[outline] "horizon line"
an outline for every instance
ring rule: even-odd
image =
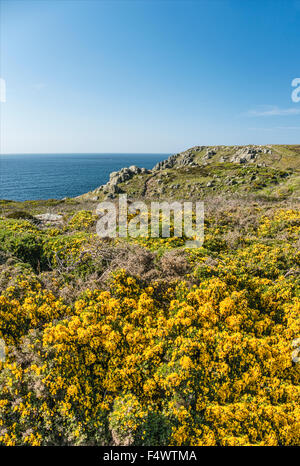
[[[186,151],[198,146],[211,147],[231,147],[238,146],[236,147],[257,146],[299,146],[300,142],[295,144],[283,143],[278,144],[274,143],[260,144],[255,143],[241,144],[199,144],[195,146],[190,146],[185,149],[177,151],[165,152],[94,152],[33,152],[10,152],[2,153],[0,150],[0,156],[3,155],[100,155],[104,154],[111,155],[117,154],[132,155],[142,155],[163,154],[161,155],[170,154],[178,154]]]
[[[119,154],[130,155],[142,155],[163,154],[161,155],[177,153],[178,152],[9,152],[7,153],[0,153],[0,157],[2,155],[100,155],[104,154],[111,155]]]

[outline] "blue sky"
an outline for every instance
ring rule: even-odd
[[[300,76],[300,1],[254,1],[205,1],[151,0],[147,1],[19,0],[1,0],[1,63],[0,76],[6,81],[6,102],[1,104],[1,153],[94,152],[176,152],[194,145],[289,143],[300,143],[300,104],[292,101],[292,80]]]

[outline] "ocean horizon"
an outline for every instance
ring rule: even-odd
[[[66,197],[74,197],[94,189],[108,181],[110,173],[132,165],[152,169],[156,163],[166,158],[171,154],[155,153],[41,153],[30,154],[0,154],[0,199],[13,200],[17,201],[51,199],[60,199]]]

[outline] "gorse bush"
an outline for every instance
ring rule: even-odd
[[[25,338],[16,353],[3,365],[1,381],[2,402],[1,417],[5,432],[0,439],[7,444],[60,444],[109,443],[113,438],[115,443],[149,445],[154,440],[160,444],[182,445],[295,444],[299,441],[299,365],[293,363],[291,356],[291,342],[298,336],[300,301],[292,294],[286,297],[286,286],[279,287],[264,278],[257,281],[257,287],[262,286],[259,305],[264,305],[264,312],[250,304],[258,301],[251,289],[236,290],[225,281],[216,277],[190,289],[183,284],[174,285],[166,289],[155,283],[149,286],[122,272],[115,275],[110,291],[87,291],[76,301],[72,312],[48,294],[30,292],[29,296],[37,294],[35,299],[24,295],[22,303],[14,301],[16,315],[19,306],[26,313],[15,320],[13,332],[18,339],[27,331],[28,323],[39,332]],[[11,328],[4,327],[1,335],[10,343]],[[11,304],[3,300],[2,305],[12,314]],[[66,318],[48,323],[51,315],[56,320],[64,314]]]
[[[300,392],[299,387],[300,365],[293,355],[297,352],[300,330],[300,254],[297,244],[300,231],[299,210],[277,208],[271,217],[264,207],[259,209],[257,221],[251,223],[248,234],[239,213],[209,212],[210,218],[206,225],[208,237],[200,249],[170,251],[170,240],[160,238],[160,254],[154,255],[157,238],[144,244],[152,251],[137,248],[135,239],[126,254],[120,244],[108,243],[103,246],[85,223],[82,232],[77,224],[64,230],[38,229],[32,234],[30,222],[22,225],[18,238],[26,233],[27,225],[30,233],[41,239],[41,256],[50,261],[51,270],[16,273],[13,284],[3,287],[0,299],[0,336],[7,344],[7,357],[0,367],[0,445],[297,445],[300,441]],[[231,248],[226,241],[227,232],[238,223],[245,229],[244,237]],[[15,231],[9,220],[5,220],[5,250],[30,263],[26,255],[17,255],[8,239],[8,231]],[[0,274],[13,274],[13,264],[8,267],[4,262]],[[67,285],[75,292],[67,304],[64,299]],[[79,213],[80,222],[85,215]]]
[[[67,229],[74,230],[89,230],[94,226],[96,222],[98,217],[90,211],[83,211],[85,210],[77,212],[69,221],[68,224]]]

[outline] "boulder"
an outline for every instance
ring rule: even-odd
[[[58,214],[44,213],[46,214],[42,214],[36,215],[36,217],[37,219],[43,222],[50,222],[55,223],[60,222],[63,220],[63,216]]]

